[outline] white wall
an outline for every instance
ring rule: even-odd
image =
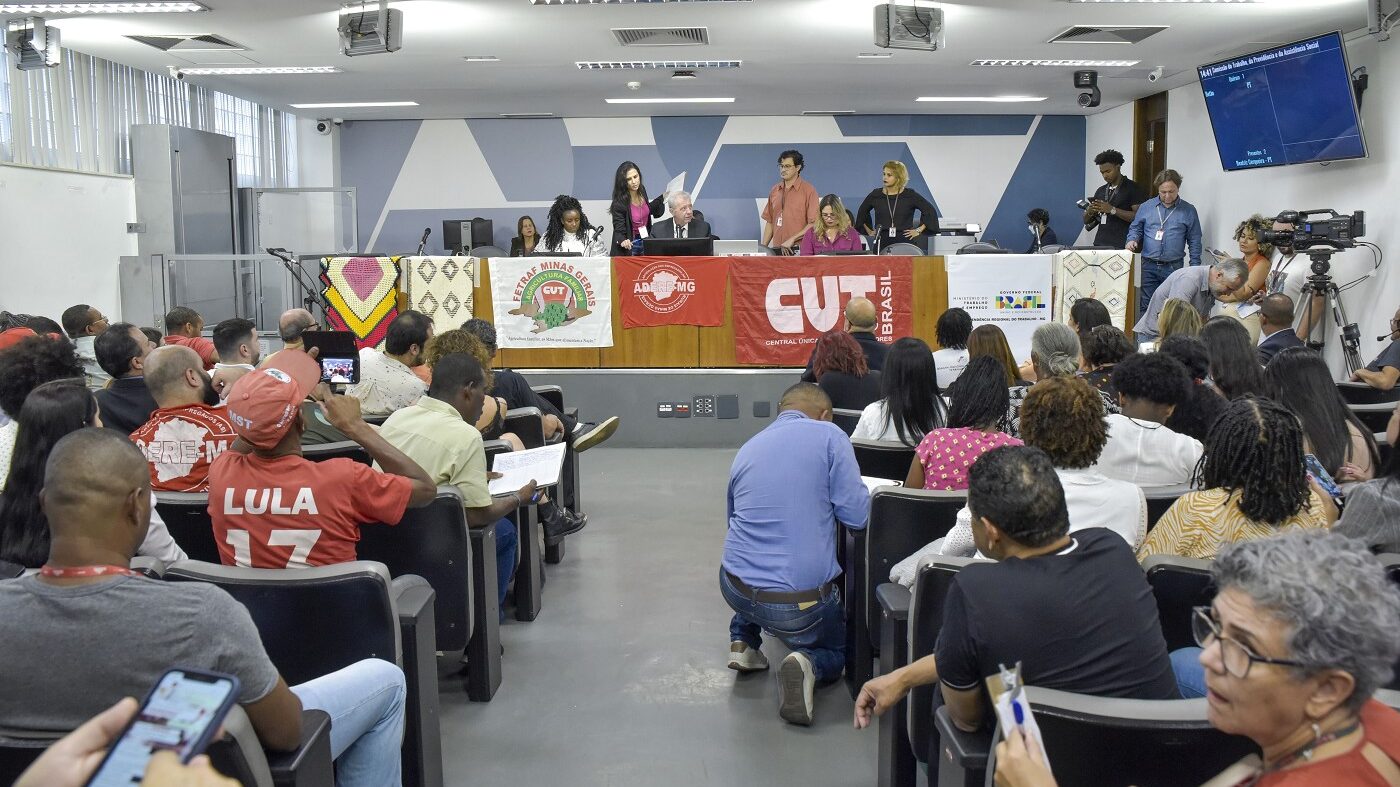
[[[77,303],[89,303],[115,322],[119,319],[118,257],[137,253],[136,236],[126,233],[126,222],[135,221],[134,183],[130,177],[96,175],[0,164],[0,249],[0,309],[31,314],[41,314],[58,320],[63,310]]]
[[[1372,78],[1361,111],[1370,158],[1322,165],[1300,165],[1227,173],[1222,169],[1198,82],[1169,91],[1167,165],[1183,174],[1182,197],[1199,208],[1206,245],[1233,252],[1237,247],[1231,236],[1238,222],[1257,212],[1270,217],[1283,210],[1332,208],[1347,213],[1363,209],[1368,213],[1366,238],[1386,251],[1386,262],[1374,277],[1342,295],[1349,319],[1360,326],[1362,363],[1370,362],[1383,346],[1374,338],[1388,330],[1387,321],[1400,303],[1400,274],[1392,270],[1400,259],[1400,233],[1396,227],[1394,184],[1400,172],[1400,121],[1393,115],[1400,102],[1400,40],[1379,44],[1367,38],[1347,45],[1351,67],[1366,66]],[[1373,266],[1370,252],[1360,248],[1335,255],[1332,273],[1339,286],[1362,275]],[[1329,317],[1328,358],[1335,372],[1342,369],[1341,355]],[[1093,150],[1095,122],[1090,118],[1088,143]]]
[[[1123,154],[1125,162],[1121,170],[1126,174],[1131,174],[1133,165],[1134,133],[1133,124],[1134,106],[1131,102],[1086,118],[1085,196],[1090,196],[1105,183],[1093,160],[1096,155],[1106,149],[1114,149]],[[1093,231],[1083,231],[1075,243],[1081,245],[1092,244]],[[1075,211],[1074,205],[1060,207],[1061,210]]]

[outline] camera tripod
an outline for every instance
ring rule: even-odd
[[[1312,275],[1305,281],[1300,296],[1304,301],[1304,323],[1310,326],[1306,336],[1301,337],[1309,348],[1321,352],[1325,345],[1323,326],[1312,322],[1312,311],[1315,298],[1320,297],[1324,299],[1323,309],[1329,310],[1341,340],[1348,374],[1354,373],[1362,367],[1359,351],[1360,338],[1358,325],[1348,322],[1338,288],[1329,273],[1332,250],[1316,250],[1309,252]],[[1318,335],[1317,340],[1313,339],[1314,334]]]

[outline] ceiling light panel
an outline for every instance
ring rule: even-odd
[[[742,60],[715,60],[693,61],[667,60],[654,60],[650,61],[576,61],[576,67],[581,70],[626,70],[649,69],[680,70],[709,69],[736,69],[742,67]]]
[[[605,102],[611,104],[671,104],[694,103],[698,104],[705,103],[734,103],[735,99],[731,97],[724,98],[716,97],[702,97],[700,98],[606,98]]]
[[[148,2],[60,2],[38,3],[0,2],[0,14],[26,14],[30,13],[56,15],[85,14],[179,13],[200,12],[209,10],[200,3],[181,0],[152,0]]]
[[[1140,60],[1100,60],[1078,59],[981,59],[972,61],[969,65],[979,67],[1067,67],[1090,68],[1128,68],[1138,64]]]
[[[1258,2],[1255,0],[1068,0],[1068,2],[1075,3],[1156,3],[1199,4],[1207,3],[1222,4],[1246,4]]]
[[[221,75],[276,75],[299,74],[333,74],[342,72],[341,68],[328,66],[282,67],[259,66],[257,67],[198,67],[177,69],[181,73],[188,76]]]
[[[723,2],[751,2],[751,0],[531,0],[532,5],[591,5],[614,4],[651,4],[674,3]]]
[[[462,59],[467,62],[500,62],[500,57],[489,55],[472,55],[470,56],[464,56]]]
[[[935,102],[958,103],[966,102],[975,103],[1016,103],[1045,101],[1048,97],[1040,96],[1012,96],[925,96],[917,98],[917,102]]]
[[[381,102],[338,102],[316,103],[295,103],[289,105],[298,109],[324,109],[357,108],[401,107],[418,106],[418,102],[412,101],[383,101]]]

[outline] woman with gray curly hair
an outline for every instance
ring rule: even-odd
[[[1400,597],[1377,559],[1359,541],[1325,531],[1295,531],[1232,545],[1222,551],[1211,568],[1218,591],[1211,605],[1194,610],[1194,631],[1201,649],[1185,649],[1172,655],[1184,696],[1192,696],[1190,683],[1204,690],[1210,723],[1222,732],[1246,736],[1260,746],[1262,757],[1254,754],[1223,772],[1208,784],[1295,787],[1306,785],[1392,785],[1400,774],[1400,713],[1372,698],[1373,693],[1389,681],[1400,647]],[[1017,786],[1054,784],[1047,770],[1016,739],[998,746],[996,784]],[[1177,657],[1188,652],[1194,657],[1195,676],[1182,674],[1186,660]]]
[[[1058,377],[1074,377],[1079,369],[1081,348],[1077,334],[1064,323],[1048,322],[1038,327],[1032,335],[1031,348],[1031,365],[1034,371],[1034,379],[1038,381]],[[1031,386],[1016,386],[1009,389],[1010,401],[1003,431],[1014,437],[1020,438],[1020,411]],[[1122,412],[1114,398],[1099,390],[1105,414]]]

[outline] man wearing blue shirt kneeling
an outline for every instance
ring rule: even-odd
[[[742,672],[765,670],[770,665],[760,650],[763,630],[792,649],[778,670],[780,717],[793,724],[810,725],[813,721],[815,684],[838,680],[845,663],[845,629],[835,542],[838,521],[853,529],[865,528],[870,501],[848,437],[832,421],[832,404],[826,393],[814,383],[798,383],[784,392],[775,421],[741,447],[732,466],[727,495],[728,527],[720,574],[720,589],[735,614],[730,625],[729,668]]]

